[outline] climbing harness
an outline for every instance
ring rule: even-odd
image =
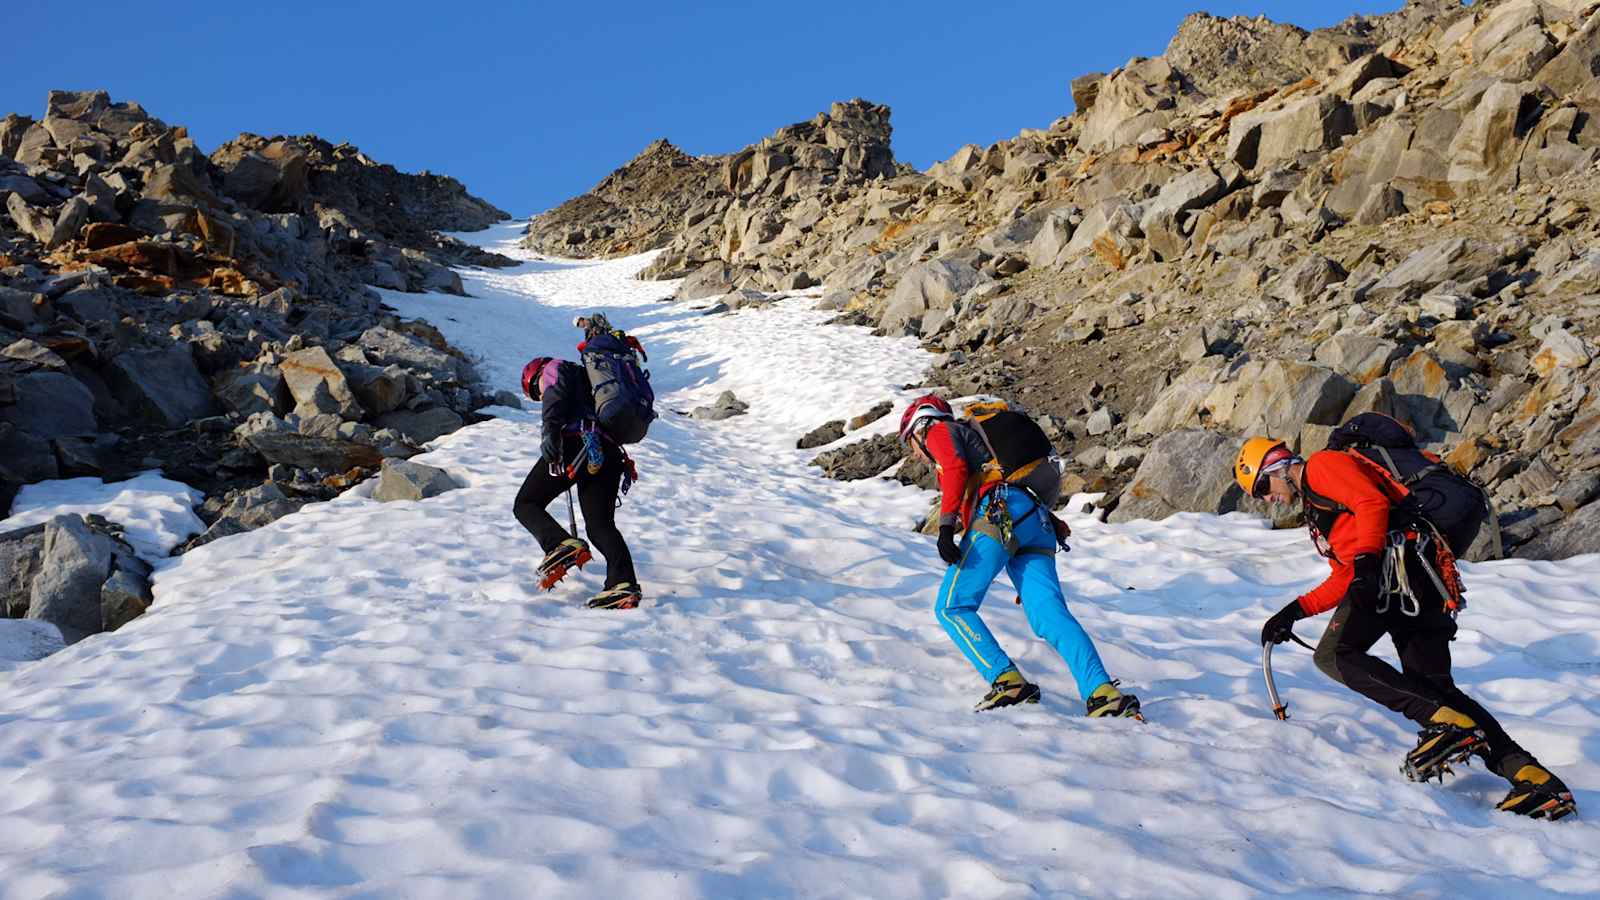
[[[1375,610],[1381,614],[1390,610],[1390,596],[1399,595],[1401,612],[1408,617],[1417,617],[1421,611],[1421,604],[1414,582],[1415,576],[1407,559],[1409,551],[1414,551],[1415,560],[1442,602],[1444,611],[1453,618],[1466,608],[1464,589],[1452,555],[1443,540],[1431,526],[1409,530],[1391,531],[1386,538],[1380,606]]]

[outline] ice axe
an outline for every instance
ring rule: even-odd
[[[1267,694],[1276,718],[1282,722],[1288,719],[1287,705],[1281,701],[1280,696],[1276,688],[1271,665],[1272,652],[1275,645],[1271,642],[1264,642],[1262,646],[1262,666]],[[1314,648],[1307,644],[1290,630],[1289,636],[1294,642],[1314,652]]]

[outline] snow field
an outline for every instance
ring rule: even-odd
[[[856,414],[919,378],[928,358],[912,343],[831,327],[807,299],[711,318],[660,300],[671,286],[631,280],[645,259],[577,264],[532,260],[517,269],[463,274],[475,298],[386,294],[402,314],[424,316],[480,357],[497,386],[515,390],[522,363],[536,353],[573,357],[572,316],[600,308],[647,345],[662,410],[687,410],[730,388],[751,404],[750,415],[708,424],[666,413],[635,452],[642,478],[619,510],[648,598],[639,612],[587,611],[581,601],[601,586],[601,561],[545,594],[534,586],[539,549],[510,516],[511,499],[538,452],[538,412],[513,411],[439,440],[419,461],[446,468],[467,486],[421,503],[373,503],[362,489],[161,565],[151,614],[0,677],[0,900],[42,897],[1023,897],[1036,895],[1242,897],[1260,894],[1563,895],[1600,891],[1600,830],[1585,818],[1547,825],[1491,812],[1505,784],[1477,767],[1442,786],[1405,783],[1396,766],[1415,736],[1404,722],[1322,677],[1302,649],[1281,647],[1274,666],[1293,719],[1277,723],[1260,690],[1260,621],[1325,572],[1302,531],[1274,532],[1249,517],[1188,515],[1111,527],[1074,514],[1073,551],[1059,560],[1069,599],[1115,676],[1143,697],[1150,723],[1086,721],[1064,664],[1029,632],[1002,579],[984,609],[1001,642],[1045,692],[1044,704],[978,716],[969,710],[984,689],[930,611],[941,570],[930,541],[908,531],[929,496],[894,483],[825,481],[792,442],[822,421]],[[1592,558],[1559,563],[1505,562],[1467,568],[1471,606],[1455,647],[1459,680],[1577,790],[1584,811],[1600,809],[1600,677]]]

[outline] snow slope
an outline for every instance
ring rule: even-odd
[[[631,280],[644,258],[601,263],[530,261],[518,269],[464,274],[474,298],[387,295],[404,314],[427,316],[511,390],[527,356],[572,350],[571,316],[600,307],[647,344],[664,408],[687,409],[729,388],[751,403],[750,415],[710,424],[667,414],[636,453],[643,478],[619,511],[649,596],[640,612],[587,611],[580,602],[601,584],[597,565],[544,594],[533,587],[538,550],[510,516],[510,502],[537,449],[537,413],[515,411],[441,439],[419,460],[451,470],[467,487],[420,503],[375,504],[361,490],[163,564],[151,614],[0,677],[0,900],[41,897],[1024,897],[1033,895],[1235,897],[1259,894],[1564,895],[1600,891],[1600,828],[1583,818],[1547,825],[1491,812],[1504,783],[1476,768],[1443,786],[1405,783],[1396,766],[1414,735],[1401,721],[1322,678],[1303,650],[1282,648],[1276,668],[1294,718],[1274,721],[1259,690],[1260,621],[1323,571],[1302,532],[1272,532],[1249,518],[1191,515],[1111,527],[1077,515],[1074,549],[1060,562],[1071,600],[1115,675],[1143,696],[1150,723],[1085,721],[1064,665],[1030,634],[1007,589],[992,592],[987,616],[1014,657],[1046,690],[1043,705],[976,716],[969,709],[984,689],[929,610],[940,570],[930,541],[908,531],[928,495],[888,482],[836,483],[819,478],[793,440],[822,421],[859,412],[917,378],[928,361],[913,343],[830,326],[806,299],[710,318],[661,300],[670,286]],[[1600,594],[1594,557],[1558,563],[1513,561],[1469,567],[1472,606],[1456,648],[1459,679],[1578,791],[1580,806],[1600,811],[1600,643],[1592,619]]]

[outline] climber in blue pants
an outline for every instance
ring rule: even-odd
[[[976,709],[982,710],[1039,701],[1040,689],[1022,676],[977,612],[993,580],[1005,569],[1017,591],[1033,631],[1057,650],[1070,667],[1089,717],[1139,716],[1138,697],[1120,692],[1107,673],[1090,637],[1068,610],[1054,563],[1057,546],[1069,531],[1047,508],[1059,493],[1059,473],[1049,441],[1027,415],[1007,409],[990,409],[968,419],[956,420],[948,403],[934,394],[913,402],[902,417],[900,436],[922,458],[937,468],[941,492],[939,554],[949,565],[934,608],[942,627],[991,687]],[[959,547],[954,537],[957,523],[966,528]]]
[[[1014,665],[977,613],[993,580],[1005,570],[1018,594],[1032,631],[1052,645],[1068,664],[1082,699],[1088,702],[1096,688],[1112,682],[1090,637],[1068,610],[1055,566],[1056,538],[1053,529],[1047,529],[1039,505],[1020,491],[1008,491],[1002,487],[983,498],[974,515],[987,516],[989,505],[997,501],[1007,505],[1019,550],[1011,555],[997,539],[969,529],[960,544],[960,560],[946,571],[936,608],[941,625],[982,676],[991,684]]]

